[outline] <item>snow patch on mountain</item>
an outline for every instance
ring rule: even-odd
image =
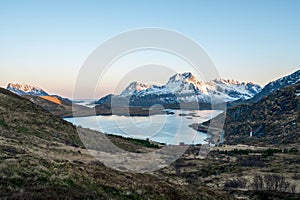
[[[146,89],[151,87],[151,85],[150,84],[146,84],[137,82],[133,82],[119,95],[123,97],[134,95],[138,93],[138,92]]]

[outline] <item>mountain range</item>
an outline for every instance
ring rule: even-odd
[[[109,104],[113,101],[114,104],[119,105],[142,106],[151,106],[156,104],[167,105],[185,103],[216,103],[227,102],[242,99],[247,99],[251,98],[260,92],[262,88],[258,84],[241,82],[233,80],[217,79],[207,82],[199,81],[191,72],[186,72],[184,73],[178,73],[169,78],[168,82],[163,85],[153,85],[137,82],[133,82],[128,86],[118,95],[111,94],[104,97],[95,102],[95,104]]]
[[[277,90],[286,86],[300,83],[300,70],[299,70],[291,74],[278,79],[269,83],[263,88],[257,84],[250,82],[241,82],[233,80],[217,79],[206,82],[200,81],[190,72],[178,73],[169,78],[166,84],[162,85],[153,85],[144,83],[134,82],[130,83],[120,94],[110,94],[93,102],[96,106],[96,110],[97,114],[111,114],[111,104],[121,107],[128,104],[131,107],[150,107],[157,104],[161,105],[167,108],[178,108],[183,104],[199,104],[201,109],[210,109],[211,103],[217,104],[225,101],[230,108],[241,104],[258,102],[259,100]],[[68,114],[64,113],[65,116],[70,115],[71,111],[72,101],[69,99],[61,97],[57,95],[51,95],[39,87],[32,86],[25,84],[17,84],[9,83],[6,89],[12,92],[39,102],[50,102],[69,107],[68,108]],[[84,113],[90,113],[90,109],[89,111]]]

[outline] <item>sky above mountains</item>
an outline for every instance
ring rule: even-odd
[[[38,86],[52,93],[71,97],[78,72],[84,61],[95,48],[112,36],[128,30],[145,27],[157,27],[175,30],[191,38],[203,47],[214,63],[219,72],[221,77],[245,81],[252,81],[264,85],[268,82],[290,73],[299,68],[300,59],[299,55],[300,49],[300,2],[296,0],[265,0],[223,1],[219,0],[205,1],[181,1],[177,0],[129,1],[114,0],[110,1],[20,1],[13,0],[0,2],[0,64],[1,68],[0,79],[0,86],[5,87],[10,82],[23,82]],[[137,53],[119,61],[103,81],[103,87],[97,96],[102,96],[113,91],[114,88],[112,82],[117,82],[134,66],[152,62],[172,66],[174,71],[182,72],[187,71],[192,71],[187,63],[176,58],[151,52],[144,52],[142,56]],[[165,73],[165,79],[153,80],[163,83],[173,72]],[[143,77],[135,77],[137,81],[144,82]]]

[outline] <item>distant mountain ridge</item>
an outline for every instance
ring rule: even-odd
[[[32,96],[43,97],[53,102],[63,102],[68,104],[72,104],[72,102],[70,99],[62,97],[58,95],[49,94],[49,93],[42,89],[38,87],[23,83],[9,83],[6,88],[8,90],[18,95],[23,96],[29,95]]]
[[[229,103],[228,105],[229,107],[233,107],[237,105],[248,103],[253,103],[257,102],[263,98],[280,89],[290,85],[295,85],[299,83],[300,83],[300,70],[298,70],[294,72],[293,73],[280,78],[274,81],[269,82],[260,92],[253,96],[253,98],[247,99],[246,100],[242,99],[237,100]]]
[[[21,95],[26,95],[43,96],[49,96],[49,94],[47,92],[40,88],[35,86],[32,86],[28,84],[20,83],[9,83],[6,89],[16,94]]]
[[[261,92],[254,96],[251,100],[252,102],[256,102],[262,98],[262,97],[272,93],[272,92],[285,87],[289,85],[294,85],[300,83],[300,70],[298,70],[293,73],[289,75],[283,77],[269,83],[263,88]]]
[[[30,84],[9,83],[6,89],[18,95],[28,99],[32,102],[40,106],[49,111],[53,114],[57,116],[64,117],[70,117],[74,115],[79,116],[87,116],[92,115],[92,111],[90,108],[73,103],[72,100],[68,99],[69,98],[64,98],[58,95],[53,95],[48,93],[44,90],[38,87],[29,85]]]
[[[183,73],[178,73],[169,78],[167,83],[161,86],[142,83],[137,82],[133,82],[128,86],[118,95],[111,94],[104,97],[95,102],[97,104],[109,104],[113,98],[116,103],[124,103],[129,102],[130,105],[135,106],[150,106],[156,104],[175,104],[191,102],[210,103],[212,99],[217,102],[224,102],[233,101],[239,99],[249,99],[261,91],[261,87],[258,85],[251,82],[247,83],[233,80],[217,79],[207,82],[199,81],[191,72],[187,72]]]

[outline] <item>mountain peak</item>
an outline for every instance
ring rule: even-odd
[[[192,78],[194,78],[194,75],[190,72],[185,72],[183,73],[177,73],[171,77],[170,76],[169,81],[181,81],[186,80]]]
[[[190,78],[194,76],[191,72],[185,72],[181,74],[183,75],[182,76],[186,79]]]
[[[9,83],[6,89],[10,91],[19,95],[26,95],[43,96],[48,96],[49,94],[42,89],[38,87],[27,84],[21,83]]]
[[[151,85],[150,84],[140,83],[136,81],[135,81],[131,83],[130,83],[128,87],[119,95],[124,96],[128,96],[133,95],[139,92],[139,91],[147,89],[151,87]]]

